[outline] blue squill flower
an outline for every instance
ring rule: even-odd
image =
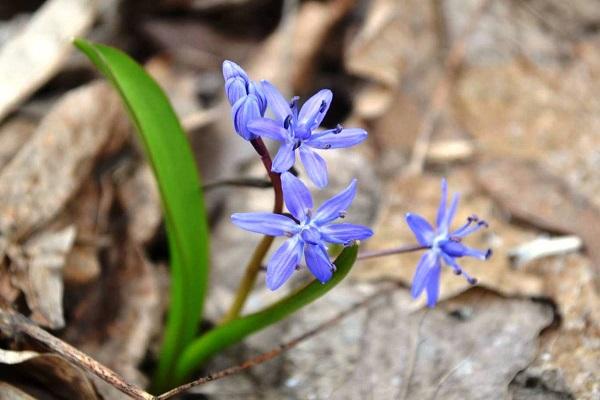
[[[294,97],[289,104],[279,91],[270,83],[262,80],[262,87],[270,108],[276,119],[261,118],[248,123],[248,128],[253,134],[266,137],[280,142],[281,145],[273,161],[272,171],[281,173],[287,171],[295,164],[295,151],[298,150],[300,158],[309,177],[317,187],[322,188],[326,186],[328,181],[326,164],[322,157],[317,154],[313,149],[325,149],[351,147],[367,139],[367,133],[364,129],[354,128],[346,129],[339,125],[335,128],[317,132],[314,131],[319,127],[330,106],[333,95],[331,91],[327,89],[321,90],[306,101],[299,111],[298,108],[298,97]]]
[[[227,60],[223,62],[223,74],[225,81],[225,90],[228,100],[232,107],[233,122],[236,132],[246,140],[252,140],[257,137],[248,130],[247,126],[250,121],[264,116],[267,105],[266,99],[259,84],[250,80],[246,72],[238,65],[231,61]]]
[[[449,208],[445,207],[448,195],[447,182],[443,178],[442,183],[442,197],[438,211],[435,231],[425,219],[418,215],[407,213],[406,220],[420,245],[429,248],[423,255],[418,264],[413,278],[411,294],[415,298],[419,297],[425,289],[427,294],[427,306],[432,307],[436,304],[439,294],[440,277],[442,260],[458,275],[463,275],[470,284],[475,284],[477,280],[470,276],[458,265],[456,258],[467,256],[486,261],[491,255],[491,249],[484,251],[467,247],[461,243],[463,238],[483,227],[487,227],[487,223],[475,216],[469,217],[465,225],[454,231],[450,231],[450,227],[457,208],[459,198],[458,193],[454,195]]]
[[[231,218],[233,223],[245,230],[272,236],[284,236],[289,237],[274,253],[267,265],[266,284],[269,289],[274,290],[280,287],[291,275],[301,261],[303,254],[308,269],[320,282],[325,283],[331,279],[335,268],[328,255],[326,243],[349,245],[355,240],[368,239],[373,233],[368,227],[347,223],[331,223],[337,219],[345,216],[346,209],[350,206],[356,193],[356,180],[352,181],[344,191],[326,201],[313,214],[313,201],[308,188],[295,176],[288,172],[281,175],[282,185],[285,203],[292,217],[270,213],[235,213]]]

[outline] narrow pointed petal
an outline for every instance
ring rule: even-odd
[[[248,130],[255,135],[268,138],[277,141],[284,143],[288,141],[289,137],[288,131],[281,126],[281,124],[271,119],[265,118],[258,118],[248,123]]]
[[[232,109],[233,114],[234,126],[236,132],[246,140],[252,140],[257,137],[248,129],[248,123],[260,117],[259,106],[256,97],[252,95],[248,95],[241,98],[236,102]]]
[[[441,265],[438,263],[431,271],[427,279],[426,289],[427,299],[427,307],[433,308],[436,304],[439,297],[440,280],[441,270]]]
[[[237,77],[241,77],[243,80],[248,81],[249,79],[247,73],[237,64],[231,61],[227,60],[223,62],[222,68],[224,80],[226,80]]]
[[[317,245],[309,244],[305,246],[304,253],[305,258],[308,268],[318,281],[325,283],[329,281],[333,275],[334,267],[330,260],[326,250],[324,247]]]
[[[453,195],[451,203],[446,212],[442,221],[441,225],[438,226],[438,232],[447,235],[453,219],[455,215],[460,197],[457,193]]]
[[[246,86],[245,81],[240,77],[236,77],[227,80],[225,84],[225,91],[229,102],[232,106],[241,98],[247,95]]]
[[[315,152],[309,148],[302,146],[301,145],[300,149],[300,157],[308,176],[311,180],[317,187],[322,188],[326,187],[328,182],[327,169],[326,164],[324,159]]]
[[[441,191],[442,191],[440,203],[438,210],[436,221],[436,226],[439,227],[442,223],[444,219],[444,217],[446,213],[446,206],[448,193],[448,189],[447,180],[444,178],[442,178],[441,185]]]
[[[339,224],[334,224],[323,226],[320,230],[323,238],[326,242],[346,245],[355,240],[363,240],[373,236],[373,231],[367,227],[360,225],[345,223],[341,223]]]
[[[252,232],[273,236],[288,236],[298,232],[299,228],[295,221],[290,218],[283,215],[268,213],[236,213],[231,216],[232,222],[239,227]]]
[[[293,143],[286,142],[281,145],[276,155],[273,160],[272,171],[281,173],[286,172],[294,165],[295,159],[295,153],[293,149]]]
[[[283,96],[276,87],[269,82],[263,79],[262,84],[263,92],[267,100],[268,105],[271,109],[278,120],[283,123],[288,116],[291,115],[291,109],[289,104]]]
[[[322,121],[330,106],[333,95],[330,89],[322,89],[306,101],[299,112],[298,119],[298,125],[303,126],[310,130],[317,128]]]
[[[364,141],[368,135],[364,129],[356,128],[351,128],[347,129],[342,129],[341,131],[333,130],[314,134],[305,142],[308,146],[319,149],[331,149],[351,147]]]
[[[418,242],[423,246],[431,246],[435,235],[434,231],[430,224],[422,217],[416,214],[406,213],[406,219],[407,223],[414,234]]]
[[[289,172],[284,172],[281,176],[283,195],[286,207],[295,218],[300,221],[304,221],[308,211],[313,208],[313,201],[309,190],[302,181]]]
[[[330,222],[344,215],[346,211],[350,206],[356,194],[357,184],[356,179],[353,179],[348,186],[348,187],[338,194],[324,202],[318,209],[313,221],[317,224],[321,226]]]
[[[295,237],[285,241],[275,252],[267,264],[266,285],[270,290],[275,290],[288,280],[301,260],[302,254],[302,241]]]
[[[430,272],[439,265],[438,257],[434,251],[426,251],[422,256],[416,268],[415,273],[413,277],[412,283],[411,294],[413,298],[418,298],[424,289],[426,285]]]

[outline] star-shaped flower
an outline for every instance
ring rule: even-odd
[[[231,215],[232,222],[243,229],[254,232],[272,236],[284,236],[289,237],[274,253],[267,265],[266,284],[269,289],[275,290],[287,281],[301,261],[303,254],[308,269],[320,282],[325,283],[331,279],[335,268],[328,255],[326,243],[349,245],[355,240],[367,239],[373,234],[372,230],[364,226],[347,223],[331,223],[337,219],[345,216],[346,209],[350,206],[356,193],[356,180],[352,181],[346,189],[323,203],[317,210],[313,213],[313,201],[309,190],[300,180],[287,171],[281,175],[284,200],[291,216],[269,213],[238,213]]]
[[[487,223],[475,216],[469,217],[465,225],[456,230],[450,232],[450,227],[458,205],[459,195],[455,193],[449,208],[446,207],[448,193],[447,182],[443,178],[442,183],[442,197],[438,211],[435,231],[423,217],[410,213],[406,214],[406,221],[413,232],[418,242],[429,250],[424,253],[418,264],[413,278],[411,294],[414,298],[418,298],[425,289],[427,296],[427,306],[432,307],[436,304],[439,294],[439,289],[442,260],[458,275],[463,275],[469,283],[475,284],[477,280],[470,276],[458,265],[456,258],[467,256],[483,260],[488,259],[492,253],[490,249],[484,251],[467,247],[461,243],[463,238],[483,227],[487,227]]]
[[[281,145],[273,161],[272,171],[281,173],[287,171],[295,164],[295,155],[297,150],[308,176],[317,187],[322,188],[326,186],[328,181],[326,164],[323,158],[316,153],[313,149],[328,149],[349,147],[360,143],[367,138],[367,133],[364,129],[356,128],[345,129],[340,125],[333,129],[316,132],[330,106],[333,95],[331,91],[327,89],[321,90],[306,101],[299,111],[298,108],[298,97],[294,97],[291,102],[287,102],[277,88],[267,81],[262,81],[262,87],[269,106],[276,119],[261,118],[251,121],[248,125],[249,131],[255,135],[267,137],[280,142]]]

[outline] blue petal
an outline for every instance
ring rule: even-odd
[[[289,134],[287,130],[283,128],[280,124],[273,120],[266,118],[259,118],[250,122],[247,127],[249,131],[258,136],[264,137],[281,142],[287,142],[289,139]]]
[[[289,172],[284,172],[281,176],[283,195],[286,207],[295,218],[300,221],[304,221],[308,211],[313,208],[313,203],[311,195],[308,189],[302,181]]]
[[[364,129],[356,128],[351,128],[349,129],[343,129],[339,131],[336,129],[314,134],[305,142],[309,146],[320,149],[343,148],[350,147],[360,143],[366,139],[368,135]]]
[[[258,100],[261,117],[262,115],[263,117],[267,107],[267,101],[262,89],[260,85],[253,81],[248,82],[248,94],[252,94],[256,96]]]
[[[449,208],[447,209],[443,219],[441,225],[438,226],[438,232],[442,234],[447,235],[453,219],[456,212],[459,200],[459,194],[454,194]]]
[[[485,260],[491,256],[491,250],[481,250],[470,248],[462,244],[462,243],[450,240],[440,242],[440,247],[442,251],[451,257],[456,258],[467,256],[473,257],[481,260]]]
[[[441,270],[441,265],[438,263],[434,269],[430,273],[427,279],[426,289],[427,297],[427,307],[433,308],[437,302],[439,295],[440,280]]]
[[[413,277],[412,283],[411,294],[413,298],[418,298],[424,289],[426,285],[428,279],[431,272],[434,268],[440,268],[440,263],[438,257],[434,251],[426,251],[421,258],[416,268],[415,273]]]
[[[298,119],[298,125],[303,126],[310,130],[317,128],[319,126],[328,110],[332,100],[333,95],[330,89],[322,89],[306,101],[299,112]]]
[[[272,167],[272,171],[281,173],[286,172],[294,165],[295,159],[295,153],[293,148],[294,144],[290,142],[286,142],[281,145],[276,155],[273,160]]]
[[[303,243],[299,238],[295,237],[284,242],[273,255],[267,264],[266,283],[267,287],[271,290],[275,290],[288,280],[301,260]]]
[[[237,77],[229,79],[225,82],[225,90],[228,100],[232,106],[241,98],[247,95],[246,85],[244,80],[240,77]]]
[[[283,215],[268,213],[236,213],[231,216],[232,222],[239,227],[252,232],[273,236],[289,236],[299,231],[299,227],[292,219]]]
[[[234,105],[232,109],[234,124],[235,131],[246,140],[252,140],[257,137],[248,129],[248,123],[260,117],[260,114],[258,102],[254,95],[249,95],[239,99]]]
[[[418,242],[423,246],[431,246],[434,239],[435,235],[434,231],[430,224],[422,217],[416,214],[406,213],[406,219],[407,223],[414,234]]]
[[[321,157],[315,152],[309,148],[301,146],[299,150],[300,150],[300,157],[308,176],[315,185],[319,188],[324,188],[328,182],[327,169],[326,165],[325,160]]]
[[[226,81],[232,78],[241,77],[246,83],[249,79],[247,73],[237,64],[229,60],[225,60],[222,66],[223,76]]]
[[[336,219],[343,215],[350,206],[355,196],[357,183],[356,179],[353,179],[347,188],[338,194],[324,202],[318,209],[313,221],[318,225],[323,225]]]
[[[263,79],[262,84],[262,88],[266,98],[269,106],[278,120],[283,123],[288,116],[291,115],[291,109],[289,104],[283,96],[276,87],[269,82]]]
[[[445,178],[442,178],[441,184],[442,194],[436,220],[436,226],[439,227],[442,225],[446,211],[446,205],[448,192],[447,181]]]
[[[363,240],[373,236],[373,231],[367,227],[348,223],[343,223],[339,224],[334,224],[321,227],[322,239],[330,243],[347,244],[355,240]]]
[[[315,277],[322,283],[328,282],[331,278],[335,269],[334,265],[331,262],[325,248],[318,245],[308,244],[305,245],[304,254],[307,265],[308,268]]]

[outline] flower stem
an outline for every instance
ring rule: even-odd
[[[377,250],[361,252],[358,256],[357,260],[361,260],[392,255],[428,249],[429,247],[416,244],[414,245],[406,245],[388,249],[381,250]]]
[[[271,236],[264,236],[256,248],[246,268],[245,274],[239,286],[234,300],[228,311],[221,321],[221,324],[231,321],[239,316],[248,297],[254,285],[265,256],[275,238]],[[278,214],[282,213],[283,207],[283,197],[280,174],[271,171],[272,161],[269,152],[261,138],[257,138],[250,141],[256,151],[259,155],[272,183],[274,191],[274,203],[273,212]]]

